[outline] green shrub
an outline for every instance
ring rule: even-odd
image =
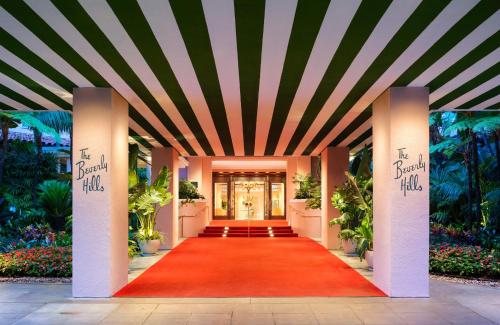
[[[66,217],[71,216],[72,208],[71,187],[69,182],[63,182],[55,180],[46,180],[38,186],[39,194],[39,202],[41,207],[46,213],[47,217],[54,229],[59,230],[63,230],[66,223]]]
[[[500,278],[500,260],[494,251],[486,250],[478,246],[453,246],[445,243],[444,245],[432,246],[430,250],[430,256],[429,267],[431,273],[461,276],[468,277],[479,277]]]
[[[23,276],[46,277],[70,277],[72,273],[72,251],[71,247],[38,247],[36,248],[15,250],[8,253],[0,254],[0,276]]]
[[[185,205],[189,203],[193,203],[195,199],[206,199],[203,195],[198,192],[198,189],[196,185],[189,181],[185,180],[180,180],[179,183],[179,188],[178,192],[179,194],[179,198],[181,201],[181,205]]]

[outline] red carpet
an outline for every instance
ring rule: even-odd
[[[382,292],[358,273],[317,243],[307,238],[189,238],[182,243],[133,281],[116,293],[115,297],[296,297],[319,296],[385,296]]]

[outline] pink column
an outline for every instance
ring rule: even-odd
[[[373,103],[373,158],[374,180],[374,280],[378,287],[391,297],[429,297],[428,263],[429,241],[429,129],[428,121],[429,103],[428,88],[409,88],[397,87],[389,89]]]
[[[128,265],[127,249],[128,213],[128,103],[111,88],[78,88],[74,90],[73,105],[73,174],[72,178],[73,192],[73,281],[72,288],[74,297],[109,297],[127,283]]]
[[[330,220],[339,216],[338,210],[334,208],[331,203],[331,199],[336,187],[344,183],[346,178],[344,173],[348,170],[349,162],[349,149],[345,147],[326,147],[321,154],[321,184],[322,198],[321,207],[322,211],[321,222],[322,245],[329,249],[338,249],[340,246],[340,241],[338,237],[339,230],[340,230],[338,225],[329,228],[329,222]]]
[[[173,147],[164,147],[162,148],[153,148],[151,152],[152,158],[152,181],[154,181],[158,175],[159,171],[165,166],[171,171],[171,178],[169,190],[173,195],[171,203],[165,206],[160,209],[157,218],[157,229],[165,236],[161,249],[172,249],[177,245],[178,241],[178,190],[179,174],[178,170],[179,158],[178,153]]]

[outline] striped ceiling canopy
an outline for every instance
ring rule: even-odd
[[[142,0],[52,0],[0,0],[0,110],[71,110],[73,87],[112,87],[130,103],[130,136],[144,147],[172,146],[185,156],[282,155],[317,155],[327,146],[348,146],[354,150],[371,142],[371,103],[390,86],[429,86],[431,110],[471,110],[498,109],[500,100],[500,0],[494,0],[379,0],[375,1],[345,0]]]

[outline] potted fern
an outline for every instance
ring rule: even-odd
[[[137,217],[138,225],[138,229],[135,235],[140,249],[143,254],[153,254],[157,252],[163,239],[163,235],[159,231],[155,229],[157,215],[160,208],[170,203],[172,196],[170,192],[168,192],[170,180],[170,171],[165,167],[163,167],[155,181],[150,185],[143,183],[139,186],[134,186],[135,190],[129,193],[129,212],[134,213]]]

